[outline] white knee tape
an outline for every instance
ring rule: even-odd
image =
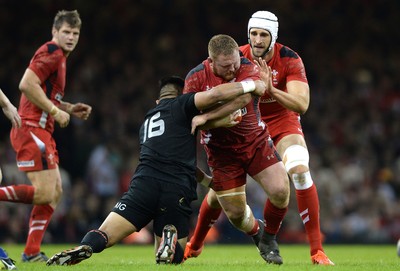
[[[300,145],[293,145],[288,147],[285,152],[283,156],[283,161],[285,161],[285,168],[288,173],[293,168],[300,165],[304,166],[309,168],[309,155],[308,150],[304,147]],[[313,183],[309,170],[308,172],[289,174],[292,180],[296,190],[304,190],[310,188]]]
[[[308,169],[309,165],[309,155],[308,150],[304,147],[300,145],[293,145],[289,147],[288,147],[284,153],[283,155],[283,159],[286,171],[288,172],[293,168],[300,165],[306,166]]]
[[[310,172],[308,171],[304,173],[294,174],[291,175],[291,176],[294,186],[296,190],[303,190],[307,189],[311,187],[313,183]]]
[[[219,198],[225,197],[236,196],[241,195],[245,195],[245,191],[241,192],[235,192],[223,194],[217,194],[215,195]]]
[[[247,205],[246,204],[246,208],[245,212],[244,217],[241,223],[240,228],[245,228],[249,222],[250,220],[250,218],[252,214],[251,208]]]

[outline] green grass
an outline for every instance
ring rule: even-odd
[[[31,264],[21,263],[20,256],[22,249],[22,245],[3,245],[10,256],[16,260],[18,270],[28,270],[37,271],[47,270],[51,271],[66,270],[72,271],[76,270],[89,271],[105,270],[138,271],[147,270],[156,271],[160,270],[213,271],[226,270],[230,271],[283,270],[307,271],[312,270],[331,270],[340,271],[344,270],[355,271],[391,271],[400,270],[400,257],[396,256],[396,245],[325,245],[325,251],[337,266],[329,267],[312,265],[307,245],[280,245],[281,253],[285,263],[280,266],[266,264],[258,254],[254,246],[250,245],[207,245],[199,258],[188,259],[183,265],[171,266],[155,265],[153,246],[129,245],[120,245],[107,249],[99,254],[95,254],[89,259],[75,266],[55,266],[47,267],[42,263]],[[74,245],[43,245],[42,248],[48,256],[73,246]]]

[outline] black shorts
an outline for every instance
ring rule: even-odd
[[[177,228],[178,234],[178,239],[183,238],[188,236],[189,232],[189,222],[192,211],[190,204],[197,196],[194,192],[181,185],[158,180],[153,178],[136,177],[132,180],[128,191],[124,193],[121,198],[114,207],[112,211],[122,216],[134,225],[139,232],[144,227],[153,219],[153,229],[155,234],[160,237],[162,236],[162,230],[165,225],[172,224]]]

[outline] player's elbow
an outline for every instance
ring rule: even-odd
[[[308,109],[308,105],[301,105],[299,108],[298,113],[302,115],[306,113]]]

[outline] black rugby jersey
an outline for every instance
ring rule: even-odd
[[[194,116],[200,114],[194,103],[194,93],[189,93],[170,99],[164,99],[154,108],[149,111],[146,115],[145,120],[140,129],[140,142],[141,148],[139,162],[135,175],[151,177],[168,182],[178,183],[192,188],[196,186],[196,135],[191,135],[191,121]]]

